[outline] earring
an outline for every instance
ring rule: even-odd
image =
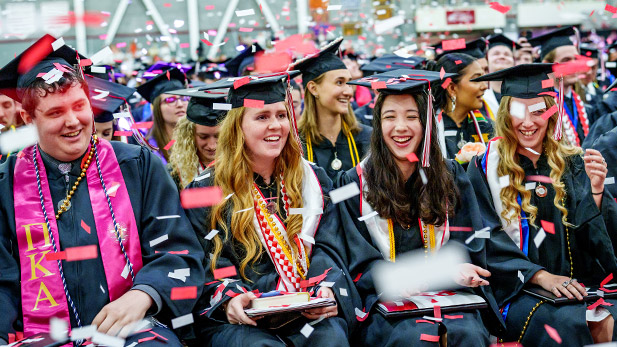
[[[451,112],[454,113],[456,105],[456,96],[454,96],[456,95],[452,96],[451,101]]]

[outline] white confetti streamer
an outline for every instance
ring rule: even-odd
[[[106,73],[106,68],[102,66],[91,66],[90,71],[93,73],[99,73],[103,74]]]
[[[18,128],[14,131],[9,131],[4,133],[0,135],[0,149],[3,154],[18,151],[22,149],[30,146],[34,144],[38,141],[38,133],[36,128],[33,124],[29,124]]]
[[[499,178],[500,189],[501,187],[502,189],[508,186],[509,186],[510,182],[509,175],[505,175],[500,177]]]
[[[65,45],[65,43],[63,37],[60,37],[52,43],[52,49],[55,51],[59,49],[60,48]]]
[[[330,191],[330,197],[333,203],[335,204],[355,196],[361,194],[357,183],[353,182],[341,187]]]
[[[167,240],[168,240],[168,234],[166,234],[154,239],[149,242],[151,248],[152,247],[153,247]]]
[[[174,329],[194,323],[194,319],[192,313],[187,314],[173,319],[171,321],[173,329]]]
[[[111,347],[124,347],[125,343],[125,339],[119,337],[107,335],[99,332],[95,332],[95,333],[92,337],[91,341],[96,344]]]
[[[75,341],[87,339],[91,338],[96,332],[97,330],[97,326],[95,325],[87,325],[89,326],[85,326],[78,328],[73,328],[71,331],[71,341]]]
[[[339,288],[340,295],[344,296],[348,296],[348,293],[346,288]]]
[[[171,219],[180,218],[180,215],[167,215],[165,216],[157,216],[156,219],[158,220]]]
[[[524,119],[525,117],[525,104],[519,102],[513,101],[512,100],[510,107],[510,114],[515,117],[520,119]]]
[[[518,270],[518,274],[517,272],[518,277],[522,283],[525,283],[525,279],[524,276],[520,270]]]
[[[536,185],[536,182],[527,182],[525,185],[525,189],[527,190],[531,190],[535,189]]]
[[[55,341],[63,341],[67,339],[68,335],[68,322],[62,319],[57,318],[53,316],[50,320],[50,337]]]
[[[546,105],[544,101],[541,101],[541,102],[528,106],[528,108],[529,112],[533,112],[547,108],[546,107]]]
[[[607,185],[615,184],[615,177],[606,177],[605,180],[604,184]]]
[[[362,216],[358,218],[358,221],[364,221],[374,217],[378,215],[378,212],[376,211],[374,211],[366,215]]]
[[[92,55],[90,59],[93,65],[98,65],[98,63],[103,61],[109,57],[113,57],[113,53],[108,45],[106,47],[102,49],[93,55]]]
[[[544,229],[540,228],[537,235],[534,238],[534,242],[536,246],[536,248],[539,248],[546,236]]]
[[[219,233],[219,231],[215,229],[211,230],[204,238],[207,240],[210,240]]]
[[[248,9],[246,10],[236,10],[235,12],[236,16],[241,17],[252,15],[254,15],[255,14],[254,9]]]
[[[223,110],[227,111],[231,110],[232,106],[231,104],[225,103],[213,103],[213,109],[216,110]]]
[[[311,325],[307,324],[305,324],[303,328],[300,331],[301,334],[307,338],[311,335],[314,330],[314,329]]]

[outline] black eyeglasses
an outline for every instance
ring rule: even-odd
[[[188,96],[172,96],[170,97],[164,98],[163,101],[168,104],[170,104],[174,103],[178,100],[180,100],[184,102],[188,102],[190,99],[190,97]]]

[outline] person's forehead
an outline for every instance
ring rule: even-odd
[[[487,53],[487,56],[491,54],[491,53],[495,54],[496,53],[512,53],[512,50],[507,47],[503,45],[497,45],[497,46],[490,48]]]
[[[14,102],[12,101],[14,100],[9,97],[5,95],[0,94],[0,103],[7,102],[5,101],[9,101]]]
[[[64,106],[68,102],[73,102],[85,99],[85,100],[89,100],[85,92],[79,84],[74,84],[64,91],[59,91],[51,93],[47,93],[46,95],[37,97],[38,99],[39,109],[41,106],[48,105],[51,107],[60,106]]]

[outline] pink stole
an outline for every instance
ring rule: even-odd
[[[16,231],[21,265],[21,291],[24,331],[24,335],[28,336],[49,331],[49,319],[54,316],[70,322],[69,309],[58,267],[57,261],[45,259],[46,254],[54,252],[41,206],[34,164],[32,156],[34,148],[31,146],[23,150],[24,156],[17,159],[14,172],[14,200]],[[127,264],[124,256],[117,242],[105,193],[102,188],[94,155],[91,164],[86,173],[88,189],[99,242],[99,246],[107,280],[110,301],[117,299],[132,287],[132,277],[122,275]],[[136,274],[142,267],[141,248],[136,222],[126,186],[114,152],[109,142],[100,139],[97,148],[103,178],[108,190],[112,184],[119,186],[114,197],[110,197],[114,212],[123,240],[123,244]],[[61,251],[60,241],[55,214],[44,165],[39,151],[36,152],[40,178],[40,185],[52,235],[59,252]]]

